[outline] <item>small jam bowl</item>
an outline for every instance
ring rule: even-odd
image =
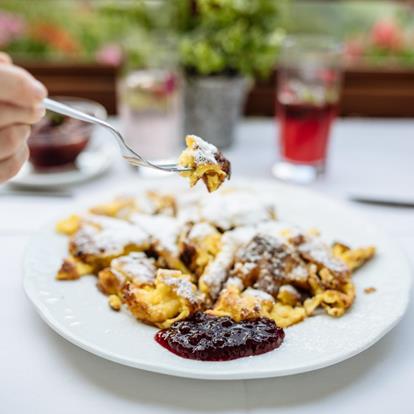
[[[80,153],[85,149],[89,142],[94,128],[93,124],[88,123],[49,111],[48,110],[45,116],[40,122],[32,126],[32,131],[28,140],[28,144],[30,151],[30,161],[35,169],[40,170],[55,168],[65,168],[73,166]],[[82,98],[57,96],[51,98],[80,110],[103,120],[107,119],[107,113],[104,107],[97,102]]]

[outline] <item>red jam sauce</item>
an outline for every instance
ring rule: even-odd
[[[31,135],[28,141],[30,152],[30,161],[35,168],[42,169],[54,167],[58,167],[74,163],[78,155],[84,150],[88,143],[92,130],[92,126],[81,121],[58,115],[53,115],[47,114],[39,123],[33,126]]]
[[[155,335],[155,340],[161,345],[175,354],[184,358],[208,361],[226,361],[248,356],[263,354],[279,347],[282,343],[285,335],[283,329],[276,326],[275,322],[267,318],[259,318],[237,322],[226,316],[218,317],[201,312],[198,312],[188,318],[174,323],[170,328],[161,330]]]

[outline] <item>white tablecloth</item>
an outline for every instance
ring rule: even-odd
[[[0,356],[0,413],[6,413],[122,413],[251,413],[347,413],[372,412],[379,413],[414,411],[414,395],[412,388],[414,373],[414,304],[410,306],[402,322],[383,339],[367,351],[343,363],[317,371],[289,377],[261,380],[219,382],[182,379],[153,374],[118,365],[90,354],[65,341],[44,324],[26,298],[22,289],[22,258],[26,242],[34,231],[44,222],[70,211],[75,199],[52,199],[3,195],[0,199],[0,248],[2,283],[0,302],[1,351]],[[309,187],[344,199],[350,192],[374,192],[414,199],[414,121],[340,120],[335,127],[327,176]],[[226,153],[233,163],[234,177],[271,178],[270,168],[276,157],[275,124],[268,120],[248,120],[239,127],[237,145]],[[406,253],[414,269],[414,209],[365,206],[357,205],[361,213],[384,229]],[[117,187],[138,178],[120,159],[110,174],[80,186],[74,191],[76,200],[110,189],[116,194]]]

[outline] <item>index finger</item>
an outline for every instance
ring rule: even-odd
[[[13,65],[0,65],[0,101],[6,102],[20,106],[27,107],[37,105],[48,95],[45,87],[31,75],[28,72],[21,68]]]

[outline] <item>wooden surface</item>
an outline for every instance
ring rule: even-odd
[[[18,62],[48,87],[49,95],[62,96],[73,96],[86,98],[98,101],[105,106],[109,114],[116,114],[116,81],[118,70],[116,67],[96,64],[83,64],[75,63],[71,64],[63,63],[38,63]]]
[[[387,70],[360,68],[354,68],[345,70],[341,102],[340,116],[386,117],[414,117],[414,71],[394,69]],[[256,82],[255,86],[250,93],[246,103],[245,112],[249,115],[261,115],[270,116],[274,115],[274,110],[276,94],[276,82],[277,74],[275,73],[268,81]]]
[[[414,117],[414,71],[395,69],[396,68],[386,70],[361,68],[350,68],[345,71],[342,97],[341,102],[341,116],[382,117]],[[110,114],[116,113],[116,81],[119,71],[115,67],[93,64],[63,64],[56,63],[38,64],[19,62],[47,86],[51,95],[79,96],[99,101],[104,105]],[[248,96],[245,107],[245,114],[250,115],[273,116],[274,112],[276,89],[276,72],[266,81],[257,81]]]
[[[377,71],[366,69],[353,69],[345,72],[344,85],[342,99],[342,113],[347,116],[359,115],[364,116],[387,117],[414,117],[414,71],[402,70]]]

